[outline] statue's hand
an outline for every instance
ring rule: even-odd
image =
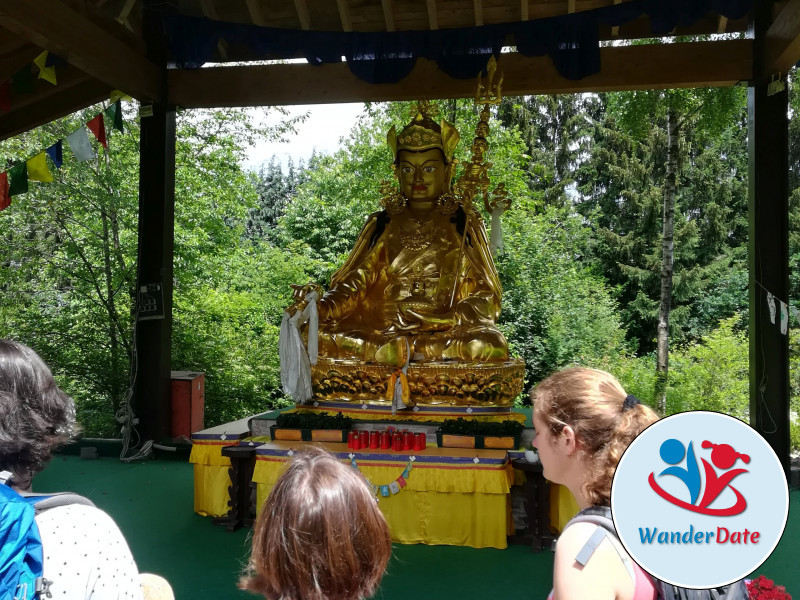
[[[408,308],[401,310],[406,317],[414,320],[420,328],[427,330],[446,330],[452,328],[455,324],[455,316],[452,311],[442,312],[437,312],[420,308]]]

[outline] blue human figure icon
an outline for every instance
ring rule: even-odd
[[[673,465],[663,470],[658,477],[665,475],[672,475],[677,477],[682,480],[687,487],[690,494],[690,503],[694,505],[699,495],[701,486],[701,479],[700,472],[691,441],[687,451],[684,447],[683,443],[676,439],[672,438],[664,441],[661,445],[659,453],[663,461],[668,464]],[[686,456],[686,468],[677,466]]]

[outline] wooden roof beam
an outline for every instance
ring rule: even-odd
[[[306,0],[294,0],[294,4],[297,12],[299,21],[302,29],[305,30],[310,30],[311,26],[310,14],[307,5]]]
[[[474,7],[475,21],[475,26],[483,26],[484,22],[483,13],[483,5],[482,0],[473,0]]]
[[[520,6],[521,21],[525,21],[529,20],[529,7],[528,0],[521,0],[521,8]]]
[[[768,76],[779,73],[786,74],[800,59],[800,0],[788,0],[780,11],[775,17],[766,35],[766,44],[765,59],[763,67],[763,75]]]
[[[392,0],[381,0],[383,9],[387,32],[391,32],[395,31],[396,26],[395,25],[394,15],[393,4]]]
[[[576,8],[575,4],[576,4],[575,0],[567,0],[567,12],[568,14],[572,14],[574,13]]]
[[[43,87],[44,93],[23,98],[24,104],[12,105],[12,110],[7,113],[0,112],[0,140],[4,140],[84,108],[108,98],[113,87],[83,74],[70,79],[59,75],[59,85],[54,87],[48,83]]]
[[[438,22],[437,7],[436,0],[426,0],[429,24],[431,30],[439,30]]]
[[[265,20],[259,0],[245,0],[246,4],[252,23],[258,26],[266,26],[266,20]]]
[[[351,32],[353,30],[349,7],[347,0],[336,0],[337,2],[339,12],[342,25],[343,31],[347,32]]]
[[[201,7],[204,15],[208,18],[214,20],[220,20],[215,6],[213,0],[200,0]],[[227,43],[223,38],[218,41],[217,48],[222,61],[227,61]]]
[[[475,81],[454,79],[441,72],[433,61],[419,59],[410,76],[395,84],[373,85],[357,79],[343,62],[318,67],[305,64],[285,64],[168,71],[170,102],[189,108],[204,108],[224,106],[256,106],[375,101],[413,100],[424,90],[427,98],[473,97]],[[603,71],[577,81],[565,79],[558,74],[549,56],[529,58],[516,54],[503,54],[498,61],[504,72],[504,93],[508,95],[547,94],[652,89],[731,86],[752,78],[752,39],[611,47],[600,49]]]
[[[160,69],[140,53],[75,11],[66,3],[60,0],[4,0],[0,5],[0,16],[3,20],[3,25],[26,37],[35,44],[56,54],[92,77],[142,100],[157,100],[161,96]]]
[[[612,38],[614,38],[618,37],[619,33],[619,27],[614,25],[611,29],[611,34]],[[621,3],[621,0],[613,0],[613,4],[616,5]]]

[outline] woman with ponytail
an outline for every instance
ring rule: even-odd
[[[542,381],[531,393],[534,405],[533,420],[536,436],[534,442],[540,457],[545,478],[565,486],[571,491],[582,511],[593,507],[610,505],[610,490],[615,469],[624,451],[637,435],[658,418],[654,411],[626,392],[611,374],[599,370],[577,367],[561,371]],[[586,562],[575,559],[595,537],[598,525],[586,521],[567,525],[558,540],[555,554],[553,599],[651,600],[656,597],[653,581],[631,560],[614,536],[603,536]]]

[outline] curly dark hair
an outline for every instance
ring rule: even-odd
[[[54,450],[79,432],[75,419],[75,410],[73,400],[58,387],[49,368],[32,349],[21,343],[8,340],[0,340],[0,469],[12,472],[14,486],[23,489],[29,487],[32,477],[46,466]]]

